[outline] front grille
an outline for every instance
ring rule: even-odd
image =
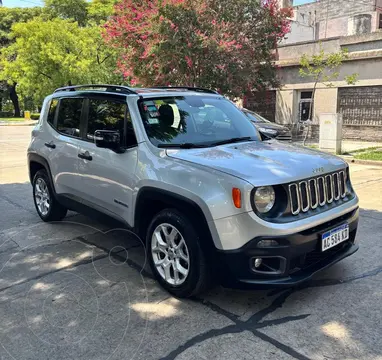
[[[279,134],[276,138],[277,140],[284,141],[290,141],[292,140],[292,136],[290,132],[285,132],[287,133],[279,133]]]
[[[327,204],[331,204],[345,197],[347,192],[346,181],[346,171],[341,171],[334,173],[328,175],[301,181],[296,183],[289,184],[289,199],[291,206],[291,211],[293,215],[297,215],[301,212],[305,213],[315,209],[319,206],[324,206]]]

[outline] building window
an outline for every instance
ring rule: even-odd
[[[382,13],[379,13],[379,29],[382,29]]]
[[[313,92],[311,91],[301,91],[300,95],[299,106],[299,110],[298,121],[300,122],[304,122],[313,118],[313,105],[312,100]]]

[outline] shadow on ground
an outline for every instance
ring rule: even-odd
[[[316,276],[312,281],[300,287],[265,291],[238,291],[217,287],[201,298],[190,300],[175,299],[158,287],[147,266],[144,249],[139,239],[124,228],[116,228],[115,223],[91,219],[72,213],[64,222],[47,224],[39,221],[32,204],[30,184],[9,184],[0,186],[0,202],[2,211],[0,250],[0,316],[2,320],[0,331],[1,359],[48,358],[83,359],[204,359],[214,357],[221,359],[252,359],[255,353],[258,359],[329,359],[340,358],[375,359],[382,354],[380,305],[382,294],[381,286],[382,212],[362,209],[358,237],[361,247],[357,253]]]

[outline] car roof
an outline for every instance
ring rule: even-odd
[[[93,85],[83,85],[69,86],[56,89],[53,94],[54,97],[63,96],[64,93],[67,96],[73,96],[86,93],[97,94],[105,94],[122,95],[126,96],[131,95],[137,95],[144,98],[163,96],[181,96],[193,94],[194,95],[221,95],[213,90],[195,87],[182,86],[166,87],[160,87],[162,86],[147,88],[133,88],[125,86],[105,84]]]

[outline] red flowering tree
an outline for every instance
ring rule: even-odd
[[[144,86],[163,85],[184,85],[205,87],[217,89],[226,95],[239,96],[249,90],[278,85],[273,64],[275,44],[290,30],[288,18],[291,14],[291,10],[279,9],[275,0],[122,0],[115,7],[115,15],[106,23],[105,40],[120,51],[118,67],[131,84],[140,84]]]

